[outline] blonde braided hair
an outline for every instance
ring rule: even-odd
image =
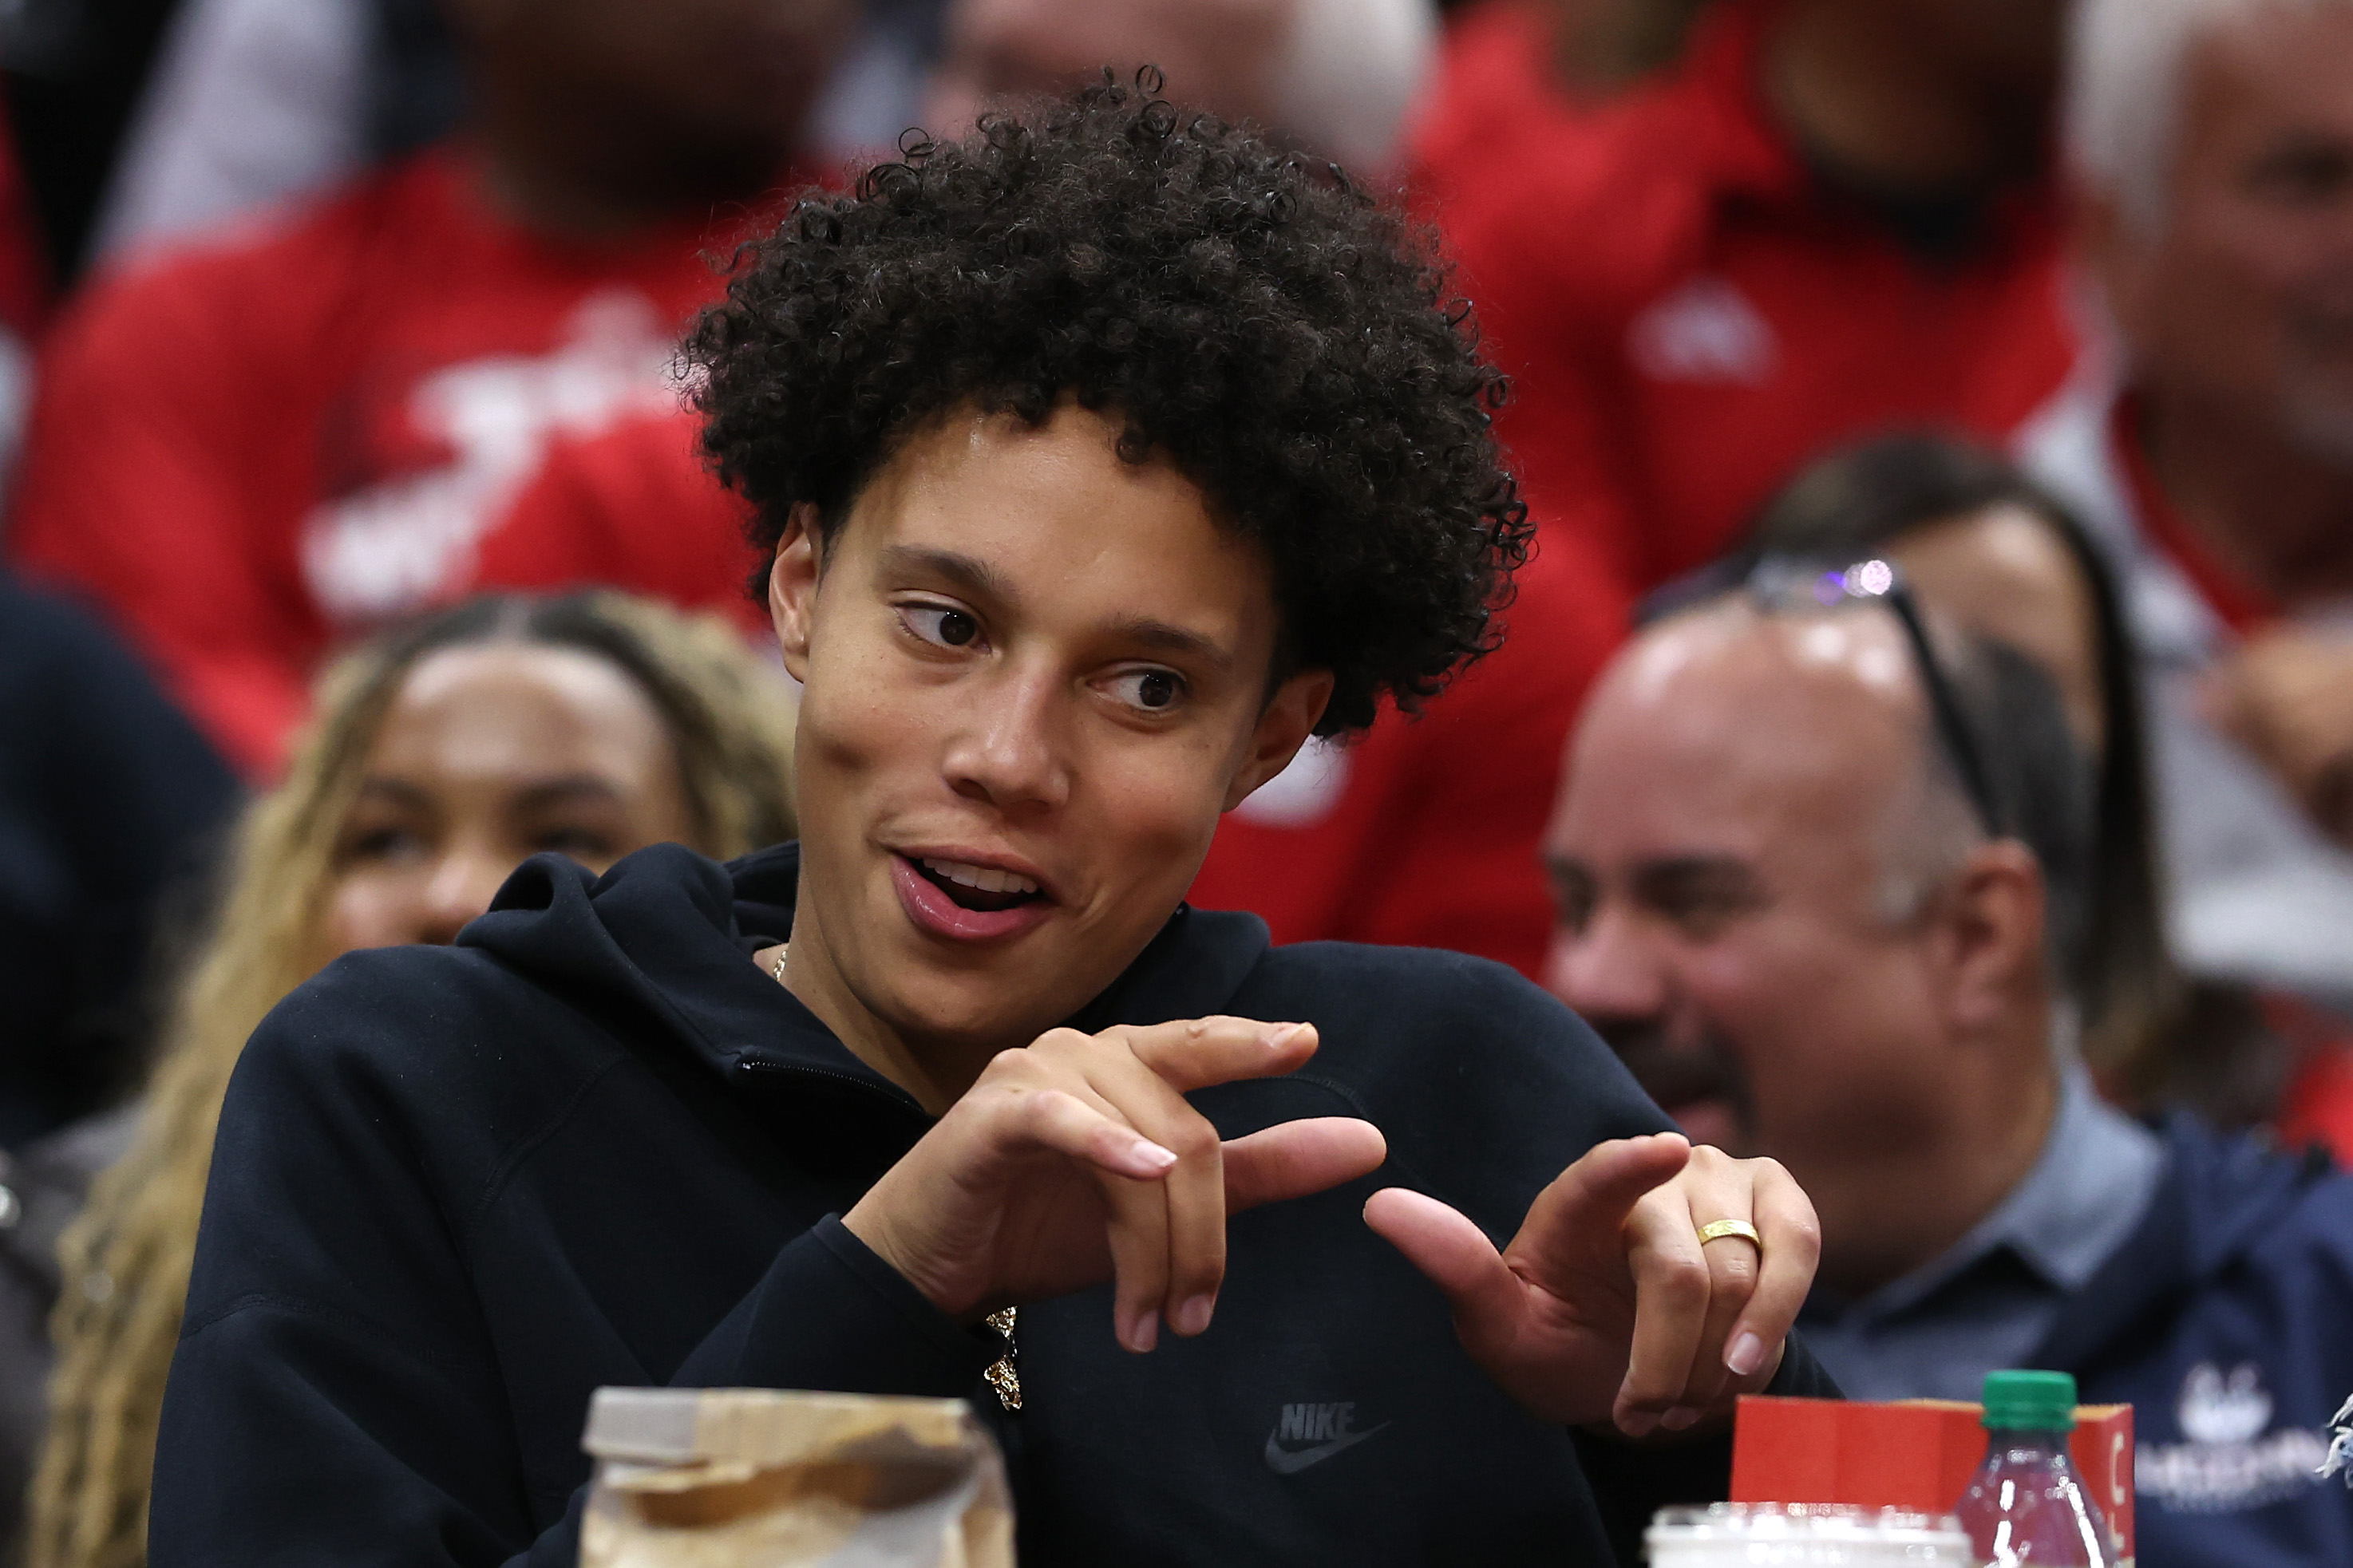
[[[94,1183],[87,1206],[58,1243],[64,1286],[50,1323],[58,1355],[51,1387],[51,1421],[29,1494],[28,1568],[135,1568],[143,1563],[153,1455],[164,1384],[179,1331],[219,1110],[242,1045],[269,1008],[334,955],[322,931],[339,838],[378,727],[411,668],[440,648],[500,640],[577,647],[607,657],[645,689],[668,725],[701,849],[725,858],[793,836],[790,773],[795,700],[782,673],[761,663],[725,624],[611,593],[479,599],[340,658],[318,683],[313,719],[297,741],[284,782],[249,805],[232,847],[213,932],[181,982],[133,1145]]]

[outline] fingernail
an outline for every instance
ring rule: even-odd
[[[1745,1377],[1752,1374],[1764,1363],[1766,1347],[1760,1337],[1752,1331],[1744,1331],[1734,1338],[1726,1352],[1725,1365],[1735,1375]]]
[[[1690,1407],[1678,1405],[1670,1409],[1660,1417],[1659,1425],[1666,1430],[1678,1432],[1689,1429],[1700,1420],[1702,1412]]]
[[[1211,1321],[1215,1302],[1215,1292],[1206,1292],[1193,1296],[1181,1303],[1170,1321],[1178,1333],[1190,1337],[1203,1332]]]
[[[1128,1348],[1135,1353],[1148,1353],[1155,1348],[1158,1337],[1159,1317],[1157,1310],[1148,1310],[1140,1316],[1132,1329],[1128,1342]]]
[[[1138,1163],[1148,1167],[1156,1172],[1165,1172],[1177,1163],[1178,1157],[1169,1150],[1147,1140],[1137,1138],[1133,1145],[1132,1152]]]
[[[1280,1049],[1296,1035],[1303,1026],[1296,1023],[1277,1026],[1271,1029],[1265,1038],[1265,1043],[1270,1049]]]
[[[1630,1436],[1640,1438],[1649,1435],[1660,1426],[1660,1415],[1648,1411],[1636,1410],[1630,1412],[1618,1422],[1620,1430]]]

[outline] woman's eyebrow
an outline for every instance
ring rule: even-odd
[[[1119,640],[1208,665],[1221,672],[1231,668],[1235,657],[1212,638],[1201,633],[1150,617],[1123,617],[1110,623],[1106,628],[1110,636]]]
[[[517,793],[516,805],[525,808],[536,808],[589,799],[618,802],[624,794],[612,781],[596,774],[581,773],[534,782]]]
[[[911,575],[931,574],[944,579],[966,594],[1008,610],[1018,609],[1021,596],[999,572],[984,561],[950,550],[902,543],[886,547],[881,553],[881,564],[885,574]],[[1127,616],[1110,621],[1103,628],[1108,636],[1176,657],[1186,657],[1222,671],[1232,667],[1235,657],[1215,639],[1202,633],[1149,616]]]
[[[881,564],[887,574],[915,575],[927,574],[941,577],[976,597],[986,598],[1008,608],[1018,605],[1018,596],[1003,576],[986,562],[952,551],[933,547],[902,544],[888,546],[881,553]]]

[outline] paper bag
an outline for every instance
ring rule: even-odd
[[[997,1446],[963,1401],[746,1390],[604,1389],[593,1401],[583,1447],[599,1461],[582,1524],[581,1568],[1013,1568],[1012,1506]]]

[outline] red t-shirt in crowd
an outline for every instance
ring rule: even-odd
[[[1534,0],[1485,0],[1457,14],[1447,25],[1435,70],[1409,122],[1407,150],[1415,196],[1440,214],[1493,183],[1514,180],[1526,150],[1585,111],[1557,86],[1553,71],[1556,25],[1546,7]]]
[[[1725,0],[1699,24],[1683,63],[1607,107],[1545,118],[1536,133],[1499,139],[1493,153],[1513,174],[1470,184],[1440,214],[1490,351],[1516,384],[1498,425],[1539,516],[1592,537],[1629,590],[1639,592],[1708,562],[1736,538],[1762,503],[1804,463],[1841,443],[1894,426],[1947,426],[2000,438],[2061,386],[2076,356],[2051,191],[2040,184],[1995,198],[1948,250],[1931,250],[1925,227],[1908,241],[1883,212],[1831,188],[1804,161],[1767,106],[1759,82],[1763,43],[1778,8],[1771,0]]]
[[[470,157],[448,147],[374,174],[334,195],[227,238],[168,252],[96,282],[52,328],[7,541],[24,570],[82,592],[111,613],[226,752],[258,777],[273,771],[317,660],[335,642],[486,587],[586,581],[566,539],[537,531],[533,550],[498,538],[510,510],[555,450],[678,405],[671,370],[679,330],[720,287],[709,249],[724,237],[684,224],[610,245],[557,243],[526,231],[486,205]],[[735,540],[731,522],[710,508],[683,519],[649,510],[625,520],[649,538],[633,555],[717,557]],[[688,601],[725,602],[737,573],[725,574]],[[699,522],[721,530],[715,540],[686,532]]]

